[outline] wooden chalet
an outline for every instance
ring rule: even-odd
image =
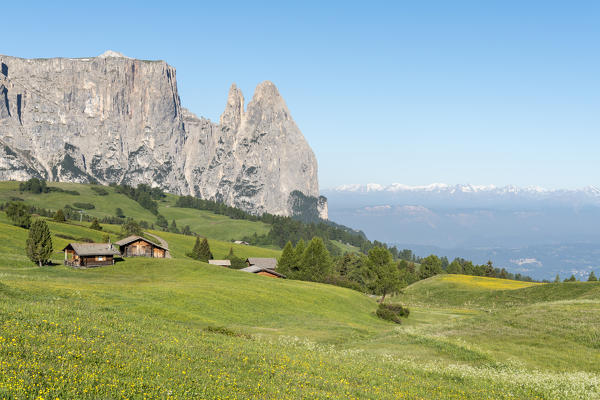
[[[161,258],[165,258],[168,251],[168,249],[145,238],[138,236],[130,236],[114,243],[118,246],[123,257],[140,257]]]
[[[65,253],[65,257],[64,264],[69,266],[86,268],[110,265],[114,265],[114,256],[120,256],[119,250],[118,252],[111,243],[69,243],[63,250]]]

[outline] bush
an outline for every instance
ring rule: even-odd
[[[13,225],[29,229],[31,222],[31,216],[28,207],[24,203],[18,202],[11,202],[6,205],[4,209],[8,218],[12,221]]]
[[[100,226],[98,219],[94,218],[90,226],[90,229],[97,230],[101,230],[103,229],[102,226]]]
[[[66,218],[64,212],[60,209],[58,210],[57,210],[53,217],[53,219],[57,222],[66,222]]]
[[[401,324],[401,317],[408,317],[409,313],[409,309],[399,305],[394,305],[390,304],[380,303],[376,312],[377,316],[382,319],[394,322],[394,323]]]
[[[90,203],[75,202],[73,205],[76,208],[81,209],[90,210],[95,208],[95,205]]]
[[[91,189],[92,190],[98,195],[101,196],[105,196],[109,194],[109,192],[104,188],[100,186],[92,186]]]

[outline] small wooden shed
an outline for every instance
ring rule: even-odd
[[[119,250],[118,252],[111,243],[69,243],[63,250],[65,253],[65,257],[64,264],[75,267],[95,267],[109,265],[114,265],[114,256],[120,256]]]
[[[125,257],[138,257],[161,258],[165,258],[168,249],[145,238],[138,236],[130,236],[114,243],[119,246],[121,254]]]

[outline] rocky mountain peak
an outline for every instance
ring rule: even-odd
[[[231,130],[236,130],[239,126],[241,122],[244,111],[244,98],[242,93],[235,83],[233,83],[230,88],[225,110],[220,118],[220,125]]]
[[[218,124],[196,116],[181,107],[177,86],[175,69],[163,61],[159,62],[130,59],[117,52],[107,51],[100,57],[77,59],[43,59],[29,60],[0,55],[0,180],[24,180],[34,177],[55,181],[79,182],[122,183],[134,186],[143,183],[177,194],[189,194],[231,205],[256,214],[267,212],[282,215],[292,215],[292,204],[299,205],[292,194],[299,192],[314,209],[319,194],[317,162],[313,152],[293,120],[282,97],[273,82],[265,81],[258,85],[252,100],[244,112],[244,97],[235,83],[230,88],[226,106]]]

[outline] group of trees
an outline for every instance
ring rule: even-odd
[[[196,238],[195,244],[190,254],[186,254],[190,257],[196,260],[207,262],[212,259],[213,259],[213,255],[210,248],[207,238],[200,239],[198,235]]]
[[[134,200],[144,208],[148,210],[155,215],[159,215],[157,200],[161,200],[166,196],[160,188],[153,188],[145,184],[140,184],[135,188],[131,186],[123,184],[118,185],[114,184],[115,192],[123,194]]]
[[[598,281],[598,279],[595,274],[594,271],[590,271],[587,281],[590,282],[594,282]],[[577,282],[578,280],[573,273],[569,278],[565,278],[563,282]],[[559,283],[562,281],[558,273],[555,278],[554,283]]]
[[[34,194],[37,194],[53,192],[63,192],[72,195],[79,195],[80,193],[76,191],[72,190],[65,190],[61,188],[57,187],[52,187],[48,186],[45,180],[36,178],[32,178],[27,181],[19,183],[19,192],[30,192]]]
[[[303,240],[298,241],[295,248],[290,241],[285,245],[278,263],[277,271],[292,279],[329,283],[379,295],[382,302],[387,295],[396,292],[401,287],[402,283],[400,271],[390,251],[383,247],[374,247],[369,250],[368,255],[357,253],[349,253],[341,257],[332,258],[320,237],[313,237],[306,246]]]

